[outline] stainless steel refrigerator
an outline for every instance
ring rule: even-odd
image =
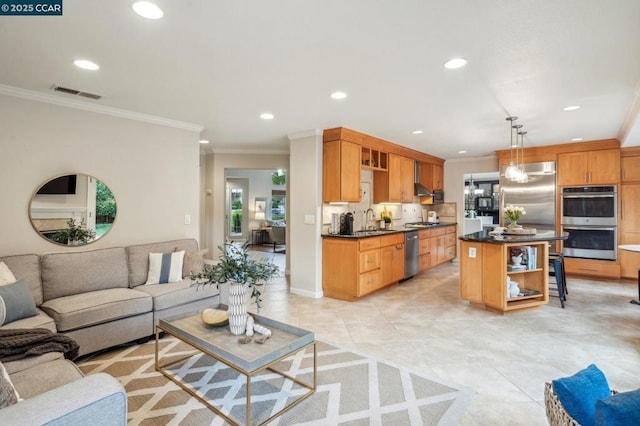
[[[504,207],[510,205],[523,206],[527,214],[518,219],[518,224],[528,227],[544,230],[556,230],[556,166],[555,161],[549,162],[525,163],[524,168],[529,177],[528,182],[524,183],[514,182],[505,178],[504,173],[507,166],[502,166],[500,172],[500,226],[507,226],[509,221],[504,218]]]

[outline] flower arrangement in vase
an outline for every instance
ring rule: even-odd
[[[215,285],[219,288],[220,284],[229,283],[229,299],[228,314],[231,333],[235,335],[242,335],[246,329],[248,316],[247,292],[251,287],[251,295],[258,309],[261,307],[261,292],[259,287],[277,275],[280,267],[265,259],[254,260],[249,256],[248,243],[240,245],[225,242],[224,246],[219,246],[221,253],[218,264],[205,264],[203,271],[197,274],[191,274],[190,277],[196,286]]]
[[[526,212],[523,206],[507,205],[504,210],[504,218],[508,219],[510,220],[509,229],[523,228],[519,225],[517,223],[521,216],[526,215]]]

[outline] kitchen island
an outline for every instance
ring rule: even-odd
[[[548,282],[549,242],[566,239],[568,234],[559,234],[552,231],[541,231],[534,234],[492,235],[488,229],[460,237],[460,297],[474,305],[501,314],[538,309],[549,301]],[[509,292],[509,280],[517,282],[519,292],[515,294]]]

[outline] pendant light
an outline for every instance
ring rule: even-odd
[[[517,179],[517,182],[522,183],[526,183],[529,179],[528,175],[525,171],[524,164],[524,135],[528,133],[527,131],[518,130],[518,135],[520,135],[520,143],[519,145],[521,153],[520,158],[521,158],[521,162],[519,165],[520,174]]]
[[[512,181],[519,182],[523,180],[524,173],[522,164],[523,162],[522,158],[520,158],[520,145],[518,137],[520,130],[524,125],[518,124],[513,124],[512,128],[515,134],[515,162],[516,168]]]
[[[519,118],[515,116],[510,116],[505,119],[509,121],[510,135],[510,160],[509,164],[505,170],[505,177],[510,180],[514,180],[518,174],[518,168],[514,160],[514,155],[513,132],[513,122]],[[516,148],[517,146],[517,134],[516,136]],[[517,149],[516,154],[517,156]]]

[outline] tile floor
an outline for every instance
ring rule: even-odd
[[[612,388],[622,391],[640,388],[640,306],[630,304],[629,300],[638,295],[634,281],[606,281],[567,277],[569,294],[566,309],[561,309],[558,297],[551,297],[549,304],[538,311],[501,316],[472,307],[458,297],[458,263],[443,264],[400,285],[395,285],[355,302],[345,302],[328,298],[314,299],[289,294],[287,279],[281,278],[269,284],[264,290],[261,314],[315,331],[318,339],[400,364],[427,374],[472,388],[477,393],[461,425],[547,425],[543,397],[544,382],[558,377],[570,375],[593,362],[604,371]],[[283,255],[270,255],[276,263],[284,263]]]

